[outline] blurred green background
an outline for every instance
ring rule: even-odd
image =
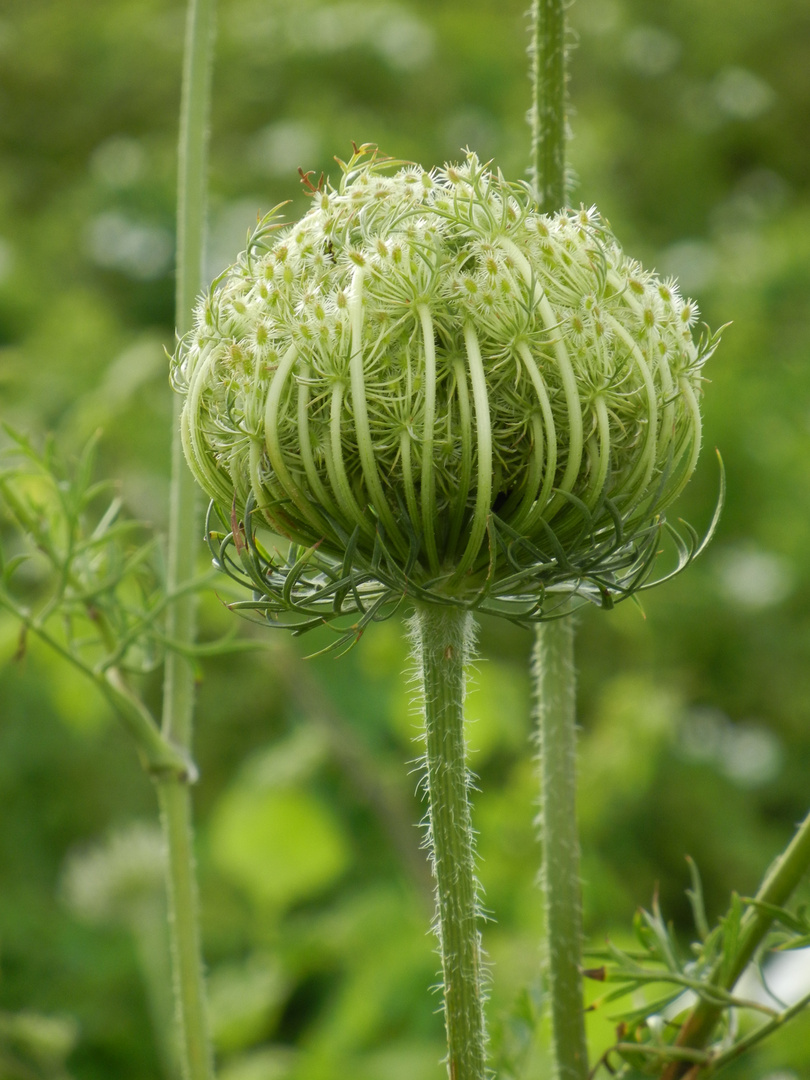
[[[581,808],[586,926],[591,941],[627,940],[634,910],[658,889],[663,909],[689,942],[687,853],[702,870],[711,915],[721,914],[732,888],[749,894],[810,803],[810,10],[804,1],[578,0],[572,10],[573,202],[597,203],[629,252],[682,282],[712,328],[732,322],[707,370],[705,453],[678,511],[701,529],[710,518],[719,483],[712,447],[723,450],[730,492],[718,536],[700,563],[635,606],[585,613],[578,636],[581,740]],[[199,690],[197,815],[205,943],[222,1080],[427,1080],[441,1076],[442,1043],[428,878],[420,841],[413,761],[419,754],[402,625],[374,627],[348,657],[298,660],[325,642],[266,635],[268,651],[207,663]],[[37,435],[53,430],[68,453],[102,427],[100,473],[118,478],[131,511],[164,528],[171,403],[163,347],[172,350],[175,148],[184,9],[179,0],[31,0],[0,9],[0,389],[2,418]],[[155,795],[105,703],[55,657],[35,645],[14,663],[18,628],[3,615],[0,628],[0,1079],[144,1080],[171,1076]],[[221,0],[212,125],[209,276],[233,259],[256,215],[287,199],[291,217],[306,209],[296,168],[330,171],[355,139],[428,166],[456,157],[467,144],[515,178],[524,177],[528,150],[525,0]],[[491,1018],[504,1063],[526,1051],[526,1077],[544,1077],[542,1039],[531,1028],[543,995],[537,976],[540,937],[526,631],[485,622],[469,702],[482,880],[492,918],[484,937],[493,967]],[[801,1080],[810,1075],[810,1017],[726,1073],[741,1080]],[[221,630],[230,618],[214,596],[202,605],[205,631]],[[610,1009],[589,1018],[595,1049],[611,1042]]]

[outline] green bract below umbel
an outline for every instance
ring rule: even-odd
[[[341,183],[312,190],[312,209],[295,225],[281,226],[273,212],[258,225],[245,250],[199,303],[194,330],[181,341],[174,364],[174,384],[186,397],[181,430],[189,466],[216,506],[226,531],[209,533],[218,563],[252,585],[255,606],[276,617],[284,610],[312,622],[350,611],[376,618],[401,596],[480,608],[525,621],[551,616],[576,594],[606,605],[644,585],[660,539],[661,512],[681,491],[695,468],[701,441],[701,370],[716,341],[692,337],[698,309],[676,287],[628,259],[595,208],[541,214],[526,185],[508,183],[469,154],[465,162],[429,172],[361,148],[343,169]],[[281,555],[269,533],[293,542]],[[694,547],[680,545],[681,563]]]

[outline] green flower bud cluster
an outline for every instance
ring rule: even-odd
[[[647,571],[661,512],[681,491],[695,468],[701,441],[701,369],[715,342],[692,336],[698,310],[676,288],[627,257],[595,208],[540,214],[526,185],[508,183],[469,153],[463,163],[432,171],[382,158],[365,146],[343,168],[341,183],[312,189],[312,208],[299,222],[282,228],[273,213],[261,221],[236,263],[223,274],[197,308],[195,327],[178,348],[172,377],[185,397],[181,434],[189,466],[233,530],[230,537],[240,555],[247,546],[255,563],[248,575],[257,594],[272,593],[279,562],[255,542],[259,525],[293,542],[294,566],[308,548],[310,592],[340,579],[356,611],[366,596],[407,594],[471,606],[498,599],[530,618],[544,616],[548,593],[601,597],[628,591]]]

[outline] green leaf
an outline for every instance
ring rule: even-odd
[[[739,895],[735,892],[732,896],[732,901],[727,915],[721,920],[723,927],[722,971],[718,983],[723,985],[730,981],[730,974],[734,967],[736,959],[743,909],[743,904]]]
[[[212,1032],[217,1047],[222,1053],[246,1049],[259,1041],[268,1028],[271,1020],[279,1011],[290,989],[278,963],[269,957],[259,954],[249,958],[247,962],[222,966],[213,971],[208,981]]]
[[[705,907],[701,878],[696,863],[691,857],[687,855],[686,860],[689,868],[692,884],[691,888],[686,890],[686,894],[689,900],[697,930],[701,941],[705,942],[710,934],[709,924]]]
[[[810,928],[803,911],[798,911],[794,914],[782,907],[761,901],[755,898],[743,898],[742,902],[769,916],[773,921],[778,922],[788,929],[803,936],[810,934]]]
[[[320,801],[306,791],[295,788],[259,789],[237,785],[221,800],[214,813],[211,828],[211,847],[214,860],[220,871],[259,904],[282,908],[317,895],[333,884],[345,870],[349,860],[348,844],[339,823]]]

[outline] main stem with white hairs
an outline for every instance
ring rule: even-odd
[[[470,780],[464,731],[465,671],[473,641],[473,616],[461,607],[419,603],[411,623],[411,636],[424,709],[425,783],[428,799],[428,840],[436,891],[436,930],[442,967],[444,1010],[448,1048],[447,1067],[449,1080],[484,1080],[487,1074],[482,958],[474,848],[469,799]]]

